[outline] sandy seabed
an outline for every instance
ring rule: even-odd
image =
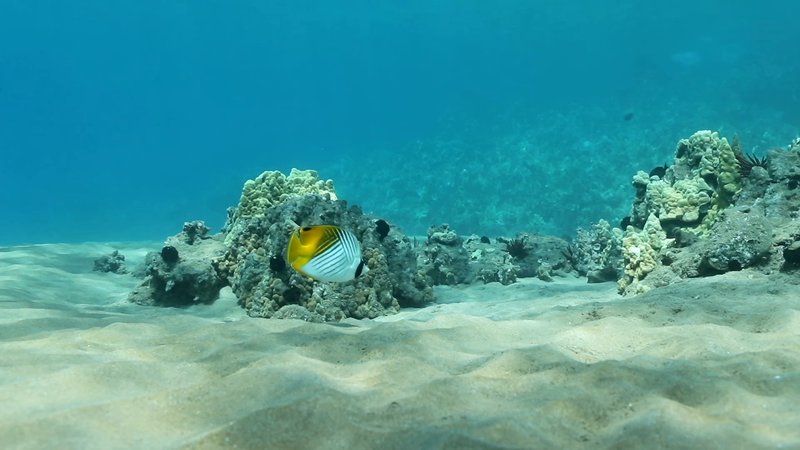
[[[438,304],[374,320],[326,324],[247,318],[228,289],[214,305],[177,309],[145,307],[125,303],[126,294],[139,282],[131,276],[91,272],[93,259],[118,248],[134,266],[154,244],[108,244],[48,245],[0,248],[0,449],[184,448],[353,449],[717,448],[800,448],[800,274],[735,273],[684,282],[629,299],[617,296],[614,283],[591,285],[575,278],[548,283],[530,279],[510,286],[491,284],[437,289]]]

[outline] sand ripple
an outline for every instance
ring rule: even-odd
[[[737,273],[679,284],[636,298],[617,298],[613,285],[587,285],[579,281],[527,282],[507,287],[496,285],[439,289],[440,304],[375,321],[350,321],[335,325],[244,318],[229,292],[212,307],[181,310],[137,307],[119,302],[135,281],[127,277],[81,270],[75,261],[86,261],[98,246],[44,246],[0,251],[0,438],[0,448],[437,448],[747,448],[800,447],[800,290],[797,278]]]

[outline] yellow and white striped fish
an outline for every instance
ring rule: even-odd
[[[297,228],[290,237],[287,250],[287,262],[298,272],[318,281],[347,282],[367,272],[368,268],[362,259],[360,243],[351,231],[333,225],[318,225]]]

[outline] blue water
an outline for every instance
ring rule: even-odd
[[[795,1],[672,1],[657,5],[635,1],[430,0],[322,2],[300,1],[80,1],[1,0],[0,15],[0,244],[64,241],[160,239],[179,230],[184,220],[203,219],[215,228],[223,225],[226,207],[236,204],[243,181],[269,169],[313,168],[334,179],[342,196],[418,234],[429,224],[451,221],[464,233],[536,231],[567,235],[576,227],[603,218],[615,221],[627,212],[631,175],[669,160],[677,140],[699,129],[718,129],[729,137],[738,133],[749,150],[759,152],[786,143],[800,133],[800,4]],[[552,194],[563,208],[555,210],[544,200]],[[486,167],[486,184],[474,184]]]

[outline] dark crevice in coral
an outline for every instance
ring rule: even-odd
[[[719,275],[726,272],[723,270],[719,270],[715,268],[705,259],[699,266],[697,270],[697,276],[701,277],[705,277]]]
[[[298,304],[300,301],[302,295],[302,291],[296,286],[292,286],[287,289],[283,292],[283,296],[284,304]]]
[[[169,290],[166,283],[160,280],[154,280],[153,283],[157,293],[154,296],[158,305],[168,307],[175,307],[182,308],[201,303],[209,304],[214,301],[203,302],[199,302],[193,293],[195,290],[193,285],[188,282],[175,282]]]
[[[782,252],[784,262],[781,269],[784,271],[791,271],[795,270],[800,269],[800,242],[797,242],[785,247]]]

